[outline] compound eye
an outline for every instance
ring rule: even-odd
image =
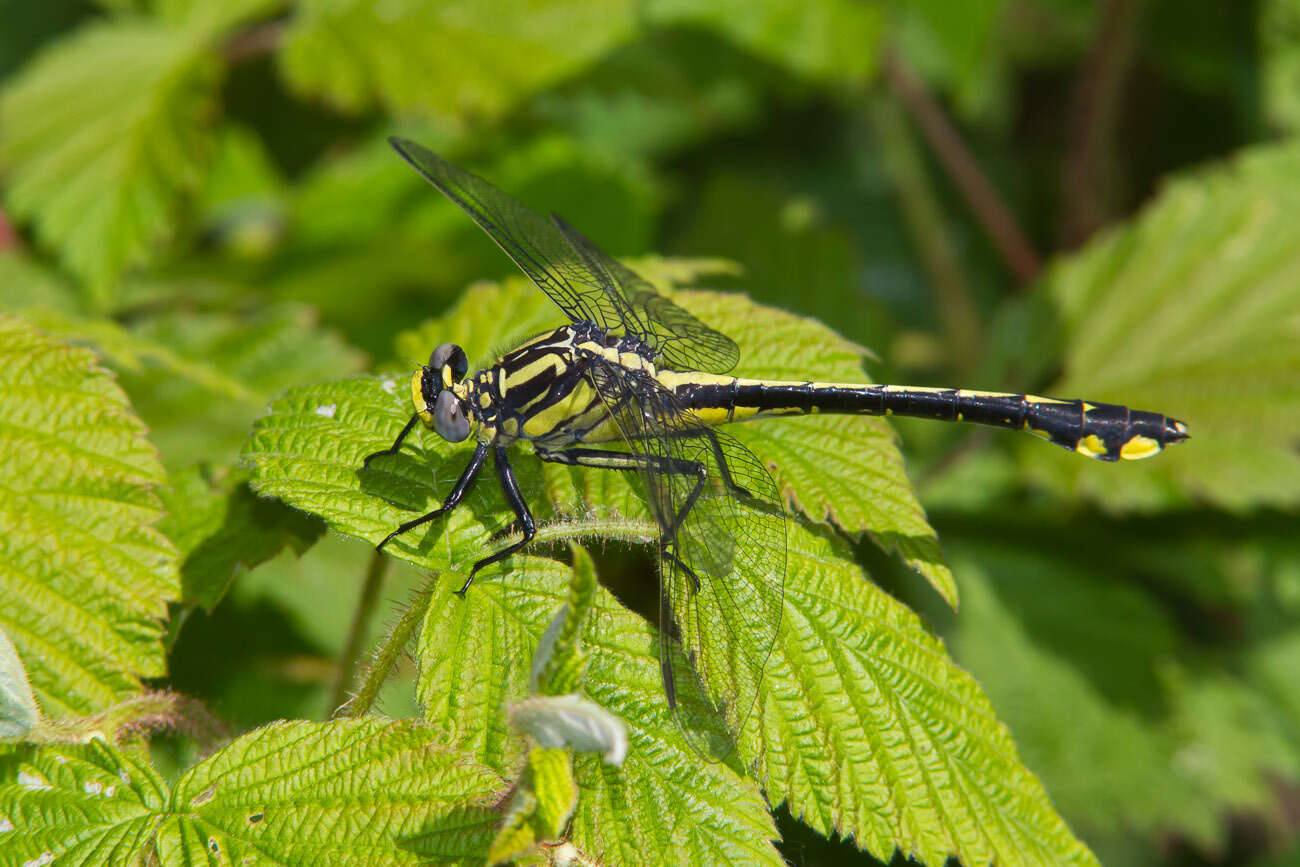
[[[462,348],[455,344],[449,343],[443,343],[436,347],[431,354],[428,367],[439,372],[444,367],[450,365],[453,383],[458,382],[466,375],[468,368],[467,358]]]
[[[444,390],[437,395],[434,405],[434,415],[435,429],[440,436],[449,442],[455,443],[463,441],[468,437],[470,430],[470,424],[462,409],[460,402],[452,392]]]

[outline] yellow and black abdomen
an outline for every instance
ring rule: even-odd
[[[1060,400],[1021,394],[901,386],[752,380],[693,374],[661,373],[661,381],[701,418],[714,425],[760,416],[817,413],[841,414],[894,415],[979,424],[1026,431],[1092,458],[1108,461],[1145,458],[1188,436],[1184,423],[1158,413],[1130,409],[1126,406],[1077,400]]]

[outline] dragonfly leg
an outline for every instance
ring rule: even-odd
[[[669,639],[680,647],[682,639],[680,628],[673,613],[670,600],[666,594],[661,594],[660,605],[660,618],[661,628]],[[670,657],[665,653],[661,658],[661,674],[667,700],[670,709],[676,709],[676,694],[675,679],[670,662]]]
[[[514,511],[522,529],[523,538],[474,563],[466,580],[456,594],[463,597],[471,585],[478,571],[484,567],[508,557],[528,544],[534,537],[536,532],[534,520],[520,491],[513,471],[504,448],[497,446],[493,448],[494,462],[503,493]],[[482,444],[482,448],[486,449],[486,444]]]
[[[704,426],[696,428],[685,428],[680,430],[664,431],[665,435],[674,438],[702,437],[708,440],[722,480],[731,492],[745,500],[754,501],[754,497],[750,491],[737,483],[731,473],[715,431],[711,427]]]
[[[676,555],[673,544],[678,530],[693,507],[707,480],[707,467],[699,462],[661,456],[609,451],[577,447],[552,452],[539,450],[537,454],[542,460],[570,465],[609,469],[629,470],[647,468],[659,472],[696,476],[696,482],[683,504],[671,518],[657,515],[660,525],[660,554],[682,570],[691,580],[695,591],[701,587],[700,578]]]
[[[418,415],[412,415],[391,446],[385,449],[373,453],[364,458],[363,463],[363,468],[368,468],[372,460],[378,457],[396,454],[399,450],[403,441],[412,429],[418,419]]]
[[[453,488],[439,508],[420,517],[404,523],[382,540],[376,547],[377,552],[382,550],[387,543],[397,536],[435,519],[454,508],[460,501],[471,483],[480,471],[487,453],[488,447],[486,443],[479,443],[469,463],[464,470]]]

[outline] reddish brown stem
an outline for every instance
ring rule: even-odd
[[[999,194],[989,181],[936,100],[913,70],[894,52],[886,52],[883,64],[883,72],[888,85],[920,130],[928,145],[942,164],[1008,268],[1022,285],[1031,282],[1042,268],[1041,260]]]
[[[1070,148],[1062,168],[1063,207],[1060,226],[1064,245],[1071,248],[1080,245],[1109,220],[1115,183],[1114,142],[1124,83],[1131,68],[1136,44],[1136,31],[1142,5],[1141,0],[1106,0],[1102,6],[1097,29],[1087,58],[1079,71],[1072,98]]]
[[[286,22],[281,20],[263,23],[235,33],[227,40],[222,48],[223,55],[228,63],[233,64],[271,53],[277,48],[286,28]]]
[[[0,252],[11,251],[15,251],[21,249],[21,240],[16,230],[5,214],[3,210],[0,210]]]

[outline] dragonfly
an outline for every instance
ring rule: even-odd
[[[1184,422],[1115,404],[963,389],[747,379],[729,375],[741,356],[736,343],[657,291],[647,280],[605,253],[557,214],[546,217],[407,138],[391,138],[392,147],[423,177],[467,214],[565,314],[569,323],[526,340],[471,376],[465,351],[454,343],[439,344],[410,380],[414,412],[390,447],[367,456],[363,465],[396,452],[418,422],[452,444],[474,438],[474,453],[439,507],[394,529],[376,548],[455,509],[491,455],[501,489],[521,528],[520,537],[474,563],[458,594],[465,595],[480,570],[515,553],[532,541],[537,526],[511,466],[510,447],[526,440],[543,462],[638,473],[658,534],[660,668],[665,696],[693,747],[706,754],[726,751],[726,738],[743,732],[783,617],[787,527],[783,499],[764,461],[718,426],[753,418],[814,413],[912,416],[1024,430],[1095,460],[1144,459],[1189,436]]]

